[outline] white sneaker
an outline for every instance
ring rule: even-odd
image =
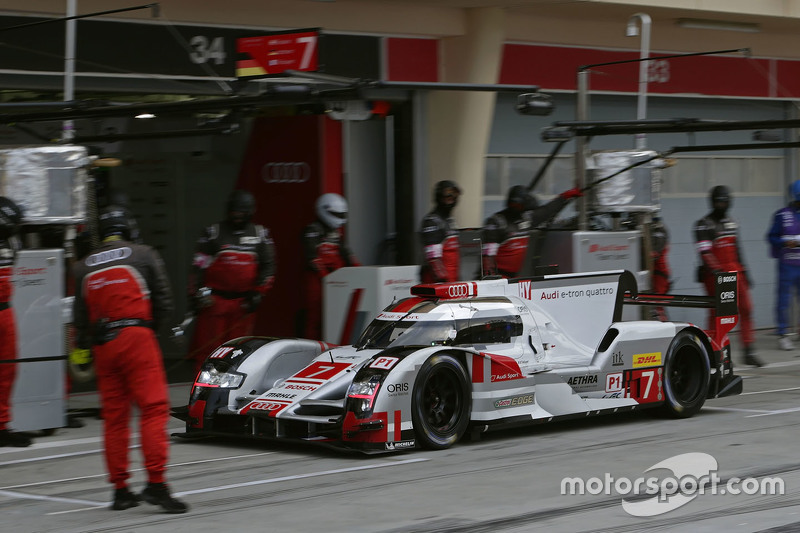
[[[789,351],[794,350],[794,346],[791,340],[788,335],[781,335],[778,340],[778,345],[781,350]]]

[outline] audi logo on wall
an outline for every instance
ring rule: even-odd
[[[311,173],[311,169],[308,163],[304,162],[272,162],[265,164],[262,168],[262,180],[267,183],[304,183],[310,180]]]

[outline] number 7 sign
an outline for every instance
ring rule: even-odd
[[[346,368],[348,368],[353,365],[346,363],[341,363],[320,361],[316,361],[293,376],[295,378],[300,378],[322,380],[326,380],[330,379]]]
[[[631,370],[625,372],[625,380],[626,396],[634,399],[641,403],[649,403],[663,400],[662,381],[663,370],[660,366],[656,368]]]
[[[316,71],[318,67],[318,52],[319,32],[315,31],[284,33],[237,39],[237,53],[248,55],[248,59],[237,60],[236,74],[239,78],[271,75],[280,73],[287,70],[310,71]]]

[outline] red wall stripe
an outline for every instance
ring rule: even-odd
[[[405,81],[434,82],[438,81],[438,71],[439,67],[438,54],[438,40],[434,39],[408,38],[387,38],[385,42],[386,50],[386,75],[388,81]]]

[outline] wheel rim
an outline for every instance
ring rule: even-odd
[[[701,388],[701,381],[703,373],[702,361],[694,347],[690,346],[685,346],[676,353],[670,367],[669,378],[670,387],[676,399],[682,403],[689,403],[695,400]]]
[[[430,375],[423,388],[421,406],[423,415],[429,428],[440,435],[449,433],[456,425],[459,419],[463,401],[457,375],[449,369],[438,369]]]

